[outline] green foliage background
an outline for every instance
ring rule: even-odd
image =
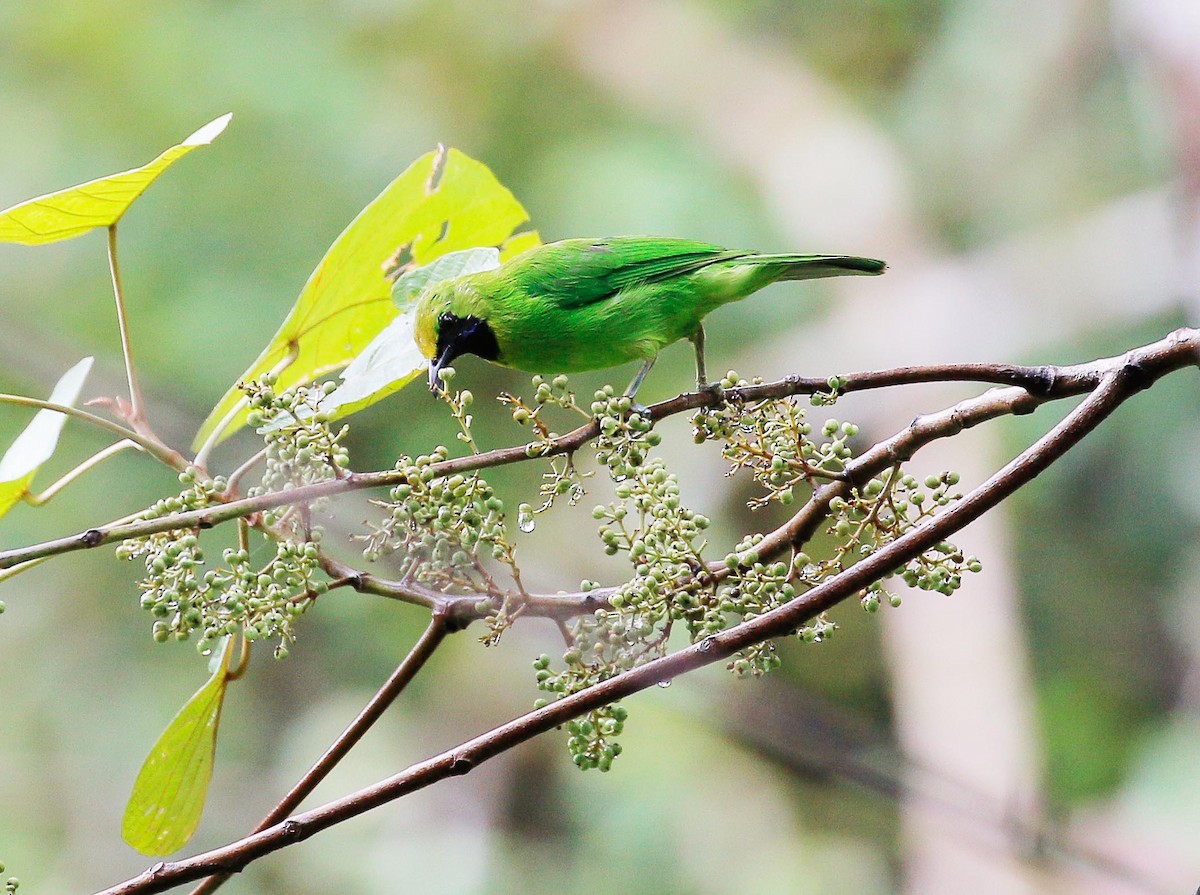
[[[413,159],[441,140],[485,161],[530,211],[544,238],[658,232],[765,250],[841,251],[889,258],[890,276],[852,292],[778,287],[712,318],[709,363],[748,375],[817,374],[944,359],[1070,362],[1129,347],[1184,321],[1189,294],[1172,277],[1166,194],[1178,175],[1174,95],[1163,90],[1154,42],[1107,6],[920,1],[591,2],[77,3],[0,3],[0,206],[142,162],[220,112],[236,113],[228,132],[157,182],[122,224],[123,271],[153,422],[172,443],[185,445],[211,406],[272,335],[322,253],[354,214]],[[895,702],[881,620],[847,606],[832,643],[788,651],[778,679],[740,684],[713,670],[632,701],[624,753],[611,775],[578,774],[554,737],[255,865],[230,891],[283,892],[736,891],[891,892],[905,885],[903,813],[889,791],[906,769],[893,749]],[[1197,670],[1197,388],[1184,374],[1139,397],[1007,512],[1008,543],[971,545],[988,566],[1010,564],[1033,678],[1045,798],[1068,827],[1097,819],[1161,845],[1168,879],[1193,886],[1200,874],[1192,844],[1200,832]],[[132,586],[136,570],[101,549],[49,563],[0,589],[0,857],[38,893],[89,891],[139,871],[146,862],[119,842],[120,813],[145,750],[205,673],[192,648],[155,646]],[[381,682],[422,629],[423,612],[341,593],[320,600],[286,663],[260,656],[227,700],[210,807],[193,847],[220,845],[249,829]],[[38,395],[83,354],[98,355],[90,392],[118,394],[123,379],[100,233],[42,250],[0,245],[0,390]],[[560,642],[551,625],[530,622],[487,651],[469,633],[452,638],[398,706],[319,793],[333,797],[525,711],[537,695],[528,660]],[[177,484],[149,460],[125,453],[39,511],[19,507],[2,523],[0,547],[71,532],[150,504]],[[355,419],[350,444],[356,468],[376,468],[454,436],[453,420],[416,386]],[[558,511],[521,543],[525,581],[543,591],[618,577],[622,567],[580,547],[591,501]],[[720,458],[668,425],[663,450],[680,472],[690,505],[718,520],[716,539],[772,525],[744,511],[745,488],[722,480]],[[834,412],[881,436],[946,401],[930,391],[914,401],[841,403]],[[821,188],[825,172],[875,158],[884,146],[898,181],[866,181],[834,197]],[[840,143],[787,164],[771,152],[826,132],[813,107],[853,122]],[[658,400],[689,382],[689,351],[666,354],[642,394]],[[989,456],[1004,460],[1059,410],[1005,425]],[[477,396],[529,383],[470,361],[460,371]],[[480,399],[476,434],[486,447],[524,438]],[[537,495],[534,468],[490,476],[511,507]],[[71,425],[49,473],[103,442]],[[820,329],[835,293],[855,326]],[[367,510],[341,503],[330,525],[353,530]],[[216,465],[235,465],[250,442],[238,438],[217,452]],[[0,434],[6,444],[27,418],[5,409]],[[629,372],[577,377],[581,394]],[[736,101],[706,91],[720,83],[747,86]],[[901,239],[899,224],[919,233],[925,256]],[[929,630],[929,650],[954,631]],[[970,603],[974,578],[953,600]]]

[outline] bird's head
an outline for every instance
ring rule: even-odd
[[[431,390],[439,392],[443,386],[438,373],[461,355],[470,353],[491,361],[498,360],[499,348],[495,334],[486,319],[480,316],[470,294],[451,281],[432,286],[417,299],[414,322],[414,337],[423,355],[430,359],[429,382]]]

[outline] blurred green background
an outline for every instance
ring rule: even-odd
[[[157,182],[122,224],[122,264],[153,424],[179,446],[270,337],[321,255],[353,215],[415,157],[444,141],[486,162],[527,207],[544,237],[645,233],[687,236],[750,249],[849,252],[888,259],[885,279],[773,288],[711,318],[709,364],[751,375],[818,374],[949,359],[1069,363],[1125,350],[1196,317],[1200,248],[1200,18],[1192,1],[776,0],[177,2],[0,2],[0,205],[142,163],[220,113],[235,112],[229,131]],[[1137,398],[1009,506],[959,539],[986,564],[952,600],[918,593],[876,618],[843,606],[830,644],[785,647],[785,668],[764,682],[736,682],[714,668],[630,700],[625,752],[610,775],[577,773],[555,734],[263,861],[227,886],[230,892],[1164,892],[1192,891],[1200,878],[1200,706],[1196,380],[1184,372]],[[0,860],[38,895],[96,890],[149,864],[119,841],[120,813],[145,751],[205,673],[190,645],[156,646],[136,597],[137,568],[104,549],[61,558],[0,587]],[[223,844],[248,831],[382,682],[422,629],[423,612],[338,591],[308,615],[286,663],[259,656],[227,700],[209,809],[189,852]],[[100,233],[43,249],[0,246],[0,391],[42,395],[82,355],[98,356],[89,394],[118,394],[124,382]],[[322,801],[392,773],[526,710],[536,697],[530,659],[562,643],[552,625],[529,621],[486,650],[470,631],[451,639],[391,713],[317,795]],[[20,506],[0,525],[0,548],[27,544],[128,514],[177,486],[147,458],[122,455],[39,511]],[[592,499],[549,515],[520,544],[525,581],[541,591],[619,579],[623,567],[588,548],[589,507],[607,493],[596,480]],[[663,444],[692,506],[716,518],[715,551],[780,519],[744,509],[751,491],[674,421]],[[378,468],[454,436],[445,410],[415,386],[355,420],[350,442],[356,468]],[[1058,406],[939,446],[914,471],[961,470],[967,485],[988,475],[1066,411]],[[953,385],[842,401],[832,413],[863,424],[863,445],[973,391]],[[642,394],[659,400],[689,382],[691,355],[684,346],[666,353]],[[478,396],[529,383],[469,360],[460,371]],[[75,425],[40,483],[105,442]],[[493,477],[510,506],[536,496],[538,469]],[[523,439],[501,410],[478,409],[487,446]],[[361,499],[337,505],[329,525],[349,532],[370,512]],[[244,436],[217,451],[215,465],[228,471],[253,448]],[[8,443],[29,415],[0,408],[0,443]],[[622,370],[574,378],[578,391],[629,378]]]

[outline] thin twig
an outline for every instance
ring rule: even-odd
[[[128,318],[119,268],[117,252],[117,222],[108,227],[108,258],[116,308],[116,313],[128,383],[130,402],[128,420],[131,426],[139,432],[143,431],[146,422],[145,407],[133,360],[130,332]]]
[[[144,451],[172,468],[182,468],[178,463],[182,458],[178,453],[166,447],[155,438],[145,436],[121,424],[79,408],[24,396],[4,393],[0,393],[0,403],[4,403],[50,410],[84,421],[134,443]]]
[[[122,439],[86,459],[36,495],[28,493],[24,498],[27,503],[36,506],[45,504],[64,488],[80,476],[109,458],[129,448],[140,448],[136,443],[128,439]]]
[[[0,569],[0,582],[10,579],[54,557],[48,555],[6,568]],[[122,517],[109,523],[110,525],[121,524],[131,521],[141,516],[144,510],[140,510]]]
[[[264,460],[268,452],[268,448],[264,447],[251,456],[229,475],[228,480],[228,486],[231,491],[236,492],[240,491],[240,485],[241,479],[251,471],[256,465]]]
[[[53,557],[46,556],[30,560],[24,563],[19,564],[6,569],[0,570],[0,582],[7,580],[35,567]]]

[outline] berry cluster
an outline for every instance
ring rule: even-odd
[[[797,489],[807,485],[810,489],[821,481],[840,477],[853,454],[848,442],[860,431],[856,425],[828,419],[822,428],[823,441],[812,439],[812,424],[807,421],[805,409],[793,398],[767,400],[742,406],[727,404],[715,410],[703,410],[693,417],[694,439],[699,443],[709,440],[723,440],[722,455],[731,463],[730,476],[742,469],[749,470],[765,493],[749,503],[755,509],[774,501],[787,505],[794,501]],[[744,387],[749,384],[731,370],[720,385],[725,388]]]
[[[622,752],[622,745],[615,739],[622,731],[629,712],[615,702],[590,712],[583,717],[568,722],[568,748],[576,765],[583,770],[598,769],[604,772],[610,770],[614,759]],[[580,690],[602,679],[598,677],[580,686],[576,681],[550,671],[550,656],[543,654],[533,662],[539,689],[561,696]],[[573,649],[567,652],[569,665],[574,658],[576,666],[580,665]],[[550,700],[543,698],[535,701],[535,708],[544,707]]]
[[[293,623],[329,585],[320,567],[320,532],[310,522],[312,505],[293,504],[261,513],[261,526],[273,553],[268,560],[252,562],[245,523],[238,548],[225,548],[220,567],[207,568],[197,529],[169,531],[126,541],[116,551],[121,559],[144,558],[147,575],[140,583],[142,606],[154,615],[153,636],[157,641],[186,640],[199,630],[198,650],[208,655],[217,639],[240,631],[248,641],[278,639],[274,655],[283,659],[294,639]],[[257,427],[265,439],[265,468],[261,484],[248,490],[250,497],[340,477],[348,469],[349,455],[339,442],[346,430],[331,432],[327,414],[318,409],[321,398],[331,392],[332,384],[275,391],[276,376],[269,374],[243,386],[249,400],[248,424]],[[179,476],[184,489],[178,496],[160,501],[143,513],[142,518],[157,518],[208,507],[223,500],[229,484],[223,477],[205,481],[193,467]]]
[[[602,523],[599,533],[607,554],[627,553],[635,574],[609,597],[609,606],[575,620],[570,630],[571,643],[564,656],[564,669],[552,672],[548,656],[535,661],[539,689],[559,696],[571,694],[664,654],[674,624],[682,621],[694,641],[702,635],[714,602],[713,584],[702,557],[709,520],[681,504],[679,482],[660,458],[647,459],[648,452],[662,440],[648,419],[635,412],[631,400],[608,387],[596,393],[591,409],[597,416],[600,433],[596,446],[598,458],[615,482],[616,501],[593,509],[593,517]],[[621,747],[614,739],[622,731],[627,714],[621,706],[608,705],[570,724],[568,746],[578,767],[608,770]],[[595,587],[593,582],[582,582],[584,591]]]
[[[502,593],[485,566],[485,554],[516,571],[515,548],[509,540],[505,523],[504,503],[479,473],[436,475],[433,466],[448,459],[448,450],[441,445],[430,454],[411,458],[402,456],[395,466],[405,479],[390,491],[390,502],[380,503],[389,514],[370,536],[364,553],[370,561],[397,552],[408,564],[406,575],[441,591],[473,591],[497,596]]]
[[[532,381],[535,391],[535,401],[531,406],[518,396],[502,393],[499,397],[500,403],[512,407],[512,419],[520,425],[533,427],[538,439],[526,446],[526,453],[533,457],[542,455],[557,436],[545,421],[546,409],[552,407],[572,412],[586,419],[591,417],[578,405],[565,375],[558,375],[547,381],[543,376],[535,376]],[[559,497],[565,496],[572,507],[587,495],[583,480],[593,474],[581,472],[575,464],[573,454],[559,454],[549,457],[549,471],[543,473],[539,491],[541,503],[537,508],[527,503],[521,504],[518,511],[519,528],[527,533],[535,527],[535,515],[548,511]]]
[[[330,480],[345,475],[349,467],[349,451],[339,443],[348,429],[344,426],[336,433],[329,427],[330,413],[319,408],[321,400],[336,388],[335,383],[329,382],[307,387],[291,387],[277,393],[274,388],[278,377],[268,373],[259,380],[242,384],[250,405],[247,422],[258,430],[265,440],[265,468],[261,484],[247,492],[251,495],[282,491],[301,485]],[[293,511],[285,509],[264,512],[264,524],[277,525]]]
[[[607,468],[614,481],[618,483],[637,475],[651,448],[658,446],[661,442],[661,435],[653,430],[653,421],[635,410],[632,399],[625,395],[615,395],[613,386],[606,386],[601,390],[596,391],[591,409],[599,425],[600,434],[595,443],[597,460]]]
[[[850,499],[834,498],[829,507],[833,516],[829,531],[838,538],[839,547],[835,555],[837,572],[844,568],[850,557],[861,557],[879,549],[937,514],[938,510],[961,498],[961,494],[953,491],[960,479],[957,473],[949,472],[927,476],[922,483],[914,476],[894,467],[853,492]],[[961,586],[963,572],[981,572],[982,564],[975,556],[967,555],[952,543],[943,541],[916,557],[894,572],[909,586],[951,595]],[[882,598],[886,598],[895,607],[901,602],[897,595],[887,593],[882,582],[874,582],[861,600],[866,611],[876,611]]]
[[[120,559],[145,558],[146,576],[139,584],[142,591],[141,606],[156,618],[152,630],[155,641],[188,640],[194,631],[200,631],[199,651],[207,655],[217,639],[241,630],[247,640],[279,638],[275,656],[283,659],[293,638],[292,623],[328,587],[319,566],[318,546],[320,531],[314,531],[307,542],[285,538],[273,541],[274,556],[260,567],[251,563],[249,550],[229,548],[223,552],[224,566],[206,569],[204,552],[195,530],[173,530],[126,541],[116,550]],[[200,481],[194,469],[179,475],[186,487],[179,496],[161,501],[142,514],[146,519],[209,506],[227,487],[222,479]]]

